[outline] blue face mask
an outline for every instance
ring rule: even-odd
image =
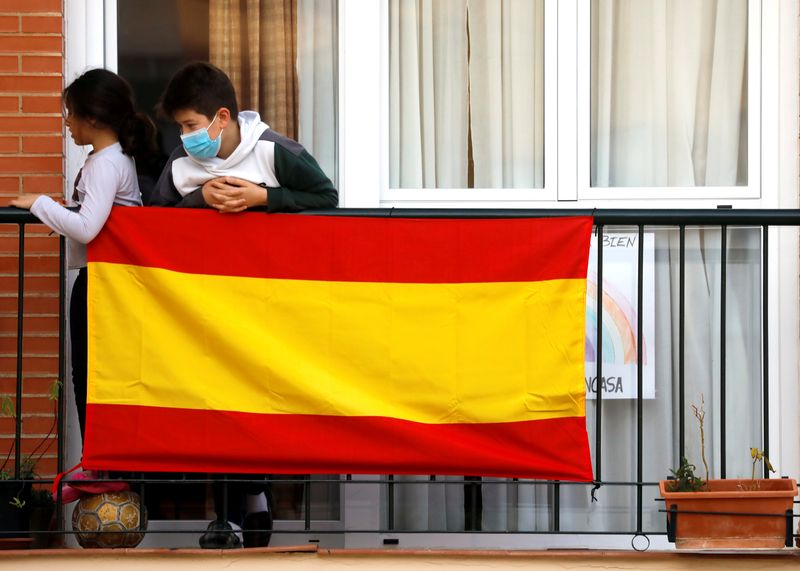
[[[208,159],[216,156],[220,149],[222,131],[216,139],[212,140],[209,135],[208,130],[217,118],[216,114],[214,118],[207,128],[202,128],[185,135],[181,135],[181,140],[184,148],[188,154],[197,159]]]

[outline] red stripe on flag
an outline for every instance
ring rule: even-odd
[[[161,208],[132,208],[116,207],[102,232],[89,245],[89,260],[161,268],[187,273],[264,278],[367,282],[428,283],[519,282],[558,279],[586,279],[589,238],[592,226],[591,217],[498,219],[403,219],[249,213],[224,215],[208,210]]]
[[[591,481],[592,475],[584,417],[576,417],[508,423],[478,424],[423,424],[388,418],[302,415],[274,415],[121,405],[89,404],[87,408],[87,432],[84,446],[83,465],[85,469],[143,471],[288,474],[304,473],[428,474],[433,457],[437,462],[437,475],[472,475]]]

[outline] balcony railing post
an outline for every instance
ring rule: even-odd
[[[762,401],[763,405],[762,418],[763,433],[762,448],[765,455],[769,458],[769,439],[770,435],[769,426],[770,409],[769,404],[769,321],[769,226],[765,224],[762,227],[762,334]],[[768,478],[770,473],[767,462],[763,462],[763,478]]]
[[[19,223],[17,293],[16,362],[16,389],[15,412],[15,458],[14,479],[19,480],[21,476],[22,450],[22,418],[23,410],[22,406],[23,394],[23,368],[24,302],[24,281],[25,223]]]
[[[679,354],[678,358],[679,408],[679,451],[678,462],[680,462],[685,455],[685,414],[686,408],[685,385],[685,285],[686,277],[685,273],[686,259],[685,250],[686,226],[682,223],[679,228],[679,324],[678,347]]]
[[[643,526],[643,403],[643,313],[642,309],[644,296],[643,285],[644,267],[644,226],[640,224],[638,230],[637,275],[637,404],[637,523],[636,532],[641,534]]]
[[[597,293],[596,308],[597,318],[596,337],[597,341],[596,358],[596,404],[595,411],[596,415],[595,422],[595,472],[594,477],[596,482],[602,482],[602,381],[603,341],[602,329],[603,325],[603,246],[604,228],[602,224],[597,223],[597,272],[597,282],[596,287]]]
[[[726,330],[727,322],[726,318],[727,276],[727,225],[722,223],[721,228],[720,295],[720,416],[720,474],[722,479],[726,478],[726,372]]]

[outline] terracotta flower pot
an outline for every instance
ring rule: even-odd
[[[708,480],[706,490],[697,492],[671,492],[666,489],[672,481],[662,480],[659,485],[661,495],[666,501],[668,537],[680,549],[729,548],[781,548],[787,545],[787,533],[791,544],[793,525],[791,515],[794,498],[797,494],[797,485],[794,479],[723,479],[725,480]]]

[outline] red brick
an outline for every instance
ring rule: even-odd
[[[47,439],[53,443],[46,442],[44,446],[40,446],[44,434],[40,435],[24,435],[22,439],[22,454],[27,455],[37,451],[37,457],[43,450],[47,450],[47,452],[55,452],[54,450],[57,440],[55,434]],[[7,438],[0,441],[0,450],[9,450],[12,438]],[[13,433],[8,435],[9,437],[13,437]],[[13,466],[13,462],[8,463]],[[6,441],[6,445],[2,443]],[[37,467],[37,474],[39,472]]]
[[[26,13],[47,12],[57,14],[62,12],[62,0],[3,0],[2,7],[2,11],[12,13],[21,12]]]
[[[36,376],[26,372],[23,378],[23,394],[26,396],[31,395],[44,396],[48,396],[57,377],[54,375],[40,375]],[[16,372],[2,372],[0,375],[0,395],[10,395],[12,396],[16,394]]]
[[[37,462],[36,473],[40,478],[52,478],[58,472],[57,465],[57,461],[54,445],[48,449],[53,452],[46,454]],[[41,489],[50,490],[50,484],[41,486]]]
[[[4,33],[8,33],[19,32],[20,28],[20,17],[15,15],[6,15],[4,16],[0,16],[0,32]]]
[[[38,93],[60,93],[62,89],[62,78],[59,76],[0,76],[0,92],[13,93],[27,93],[31,92]]]
[[[60,290],[57,277],[47,276],[26,276],[24,280],[24,291],[32,293],[56,293]],[[0,291],[9,292],[17,291],[17,280],[15,276],[0,276]],[[31,326],[29,331],[43,332],[48,330],[43,323],[37,323],[34,317],[31,323],[26,322],[25,327]],[[8,331],[7,318],[0,317],[0,331]],[[48,331],[57,330],[57,323],[52,324],[56,329],[51,329]],[[12,329],[16,327],[15,323],[11,325]]]
[[[19,177],[0,177],[0,193],[18,193],[19,189]]]
[[[0,136],[0,154],[15,154],[19,152],[19,137],[15,136]]]
[[[25,56],[22,58],[21,71],[25,73],[62,73],[63,69],[63,61],[61,57],[57,56]],[[61,111],[59,106],[58,112]]]
[[[37,336],[33,335],[24,335],[23,340],[23,350],[26,351],[44,353],[56,353],[59,349],[59,342],[57,336],[47,336],[42,333]],[[16,351],[16,335],[12,336],[0,336],[0,352],[11,353]],[[57,307],[57,298],[54,299]]]
[[[35,136],[25,136],[23,139],[22,149],[23,153],[40,154],[56,154],[61,155],[63,150],[63,139],[58,136],[43,136],[39,137]]]
[[[62,13],[62,0],[3,0],[3,11],[8,12],[23,12],[27,13],[36,12],[41,12]]]
[[[55,433],[54,418],[52,415],[35,416],[26,415],[25,410],[25,400],[23,397],[23,410],[21,432],[22,435],[43,435],[51,432]],[[0,420],[0,434],[14,435],[16,428],[15,419],[3,416]]]
[[[25,257],[24,264],[25,272],[42,273],[58,273],[59,264],[59,259],[57,254],[49,255],[29,255]],[[18,266],[18,257],[15,255],[0,255],[0,273],[7,274],[16,274]]]
[[[25,315],[34,314],[50,314],[54,315],[58,313],[58,298],[54,294],[52,297],[40,296],[30,296],[26,295],[23,301],[23,310]],[[17,301],[16,296],[12,297],[0,296],[0,314],[15,314],[17,310]],[[4,345],[0,340],[0,346]],[[1,353],[3,348],[0,348]]]
[[[4,117],[0,122],[0,132],[25,134],[36,133],[44,133],[61,134],[61,117],[52,117],[24,116],[22,117]]]
[[[59,34],[62,32],[62,18],[59,16],[24,16],[22,19],[22,23],[21,28],[23,33],[43,33],[48,34],[52,33]]]
[[[52,413],[54,409],[54,401],[49,399],[47,396],[29,396],[27,393],[24,397],[23,408],[24,413],[35,414]]]
[[[0,52],[11,53],[63,53],[63,44],[61,36],[46,36],[30,35],[28,36],[0,36]]]
[[[49,176],[39,176],[35,177],[31,176],[24,176],[22,184],[24,192],[33,193],[63,193],[64,183],[64,176]]]
[[[22,113],[45,113],[62,114],[62,105],[60,96],[22,96]]]
[[[63,165],[61,157],[51,157],[43,156],[35,157],[25,156],[7,157],[0,157],[0,172],[19,173],[29,172],[38,173],[56,173],[62,171]]]
[[[37,235],[33,235],[34,229],[34,225],[30,225],[30,231],[26,225],[25,251],[27,255],[46,253],[57,253],[59,249],[59,244],[58,235],[52,234],[52,230],[48,229],[42,225],[45,229]],[[0,236],[0,253],[6,253],[17,254],[18,246],[18,237],[15,235]]]
[[[15,73],[20,71],[18,57],[11,55],[2,55],[0,58],[0,73]]]
[[[19,97],[15,96],[0,96],[0,113],[17,113],[19,110]]]
[[[42,234],[34,237],[30,235],[26,236],[25,245],[25,250],[27,255],[38,253],[55,253],[59,251],[59,240],[58,235],[54,234],[49,228],[43,226]]]
[[[57,354],[50,356],[24,356],[22,360],[22,371],[27,374],[49,374],[54,375],[58,373],[58,368],[59,364]],[[15,372],[17,364],[15,356],[0,356],[0,370],[8,372]]]

